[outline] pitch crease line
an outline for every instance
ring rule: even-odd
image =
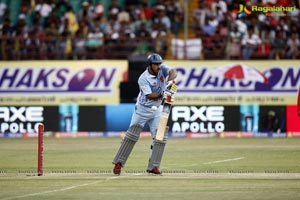
[[[69,190],[81,187],[88,186],[96,184],[100,182],[106,181],[117,178],[119,177],[108,177],[110,178],[105,178],[107,179],[95,181],[91,183],[87,183],[79,185],[71,186],[65,188],[53,190],[43,191],[45,192],[40,192],[29,194],[17,196],[5,198],[1,199],[3,200],[8,200],[24,198],[29,197],[41,195],[52,193],[60,192]]]
[[[226,162],[234,161],[244,159],[244,157],[238,157],[240,158],[236,158],[221,160],[215,161],[203,163],[201,164],[212,164]]]

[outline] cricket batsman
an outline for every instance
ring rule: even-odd
[[[147,57],[147,63],[146,70],[139,76],[138,83],[140,90],[132,117],[130,125],[115,157],[112,163],[114,164],[113,173],[116,175],[120,175],[122,166],[123,168],[126,162],[146,123],[148,123],[153,140],[151,146],[148,166],[146,171],[150,174],[161,175],[160,164],[164,151],[167,140],[168,127],[166,127],[164,137],[162,141],[156,140],[155,137],[162,109],[161,105],[164,98],[169,103],[174,102],[174,95],[177,89],[174,80],[177,75],[176,70],[164,65],[162,57],[158,53],[153,53]]]

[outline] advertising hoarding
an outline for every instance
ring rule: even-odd
[[[297,100],[297,91],[300,84],[300,66],[299,61],[242,61],[238,62],[234,61],[207,61],[203,62],[199,61],[168,61],[167,64],[176,68],[178,75],[176,79],[178,86],[178,93],[176,97],[176,104],[193,105],[231,105],[248,104],[271,105],[281,105],[296,104]],[[267,83],[260,82],[256,80],[249,79],[231,80],[225,78],[220,71],[229,66],[236,66],[239,65],[243,65],[251,67],[257,70],[261,73],[268,79]]]
[[[45,131],[58,132],[66,132],[73,133],[89,131],[91,132],[95,131],[106,131],[105,106],[79,106],[75,104],[63,104],[59,106],[0,106],[0,134],[10,133],[15,134],[31,133],[35,133],[37,129],[38,123],[43,123],[45,127]],[[76,108],[76,112],[74,112],[74,107]]]
[[[297,115],[297,93],[300,83],[300,67],[298,61],[247,61],[239,63],[231,61],[165,61],[168,65],[175,68],[178,73],[177,83],[178,89],[176,100],[169,119],[170,132],[177,134],[237,132],[252,133],[259,137],[271,132],[282,133],[300,132],[299,119]],[[119,87],[123,75],[127,69],[127,61],[101,61],[46,61],[0,62],[0,123],[1,133],[33,132],[38,123],[45,123],[46,130],[57,132],[79,132],[86,131],[93,132],[104,131],[108,132],[125,131],[128,127],[135,104],[120,104]],[[227,80],[215,71],[223,67],[236,65],[245,65],[254,67],[269,79],[267,83],[249,80]]]
[[[300,132],[300,119],[297,115],[297,106],[260,106],[256,104],[243,104],[239,106],[207,105],[200,105],[196,106],[186,105],[173,105],[168,122],[170,136],[208,137],[209,136],[234,137],[286,137],[288,133],[291,138]],[[18,136],[23,134],[34,133],[39,123],[43,123],[45,127],[46,132],[51,132],[55,134],[68,133],[72,136],[79,135],[81,136],[86,135],[100,136],[111,135],[118,136],[120,132],[125,132],[128,128],[135,105],[132,102],[127,104],[112,104],[104,106],[82,106],[74,104],[62,104],[58,106],[0,106],[0,137],[11,134]],[[149,131],[149,127],[145,126],[144,131]]]
[[[298,61],[243,61],[239,62],[231,61],[174,61],[170,60],[164,62],[177,70],[178,76],[176,80],[178,85],[178,92],[176,100],[176,104],[187,105],[231,105],[248,104],[271,105],[281,105],[296,104],[297,100],[297,93],[300,82],[300,65]],[[120,94],[119,87],[123,75],[127,70],[128,61],[110,61],[102,60],[100,61],[35,61],[13,62],[0,62],[0,105],[58,105],[61,103],[76,103],[82,105],[102,105],[120,102]],[[267,78],[269,82],[265,83],[256,80],[254,81],[248,78],[236,80],[235,79],[229,80],[223,77],[221,72],[223,68],[240,65],[247,66],[257,70]]]
[[[104,105],[109,102],[112,103],[120,103],[119,92],[119,84],[122,80],[122,76],[127,70],[127,61],[113,61],[101,60],[99,61],[33,61],[11,62],[0,62],[0,105],[58,105],[62,103],[74,103],[82,105]]]

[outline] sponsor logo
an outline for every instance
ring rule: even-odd
[[[178,88],[178,93],[193,93],[191,94],[206,92],[211,92],[230,93],[238,91],[239,93],[260,92],[290,93],[293,94],[297,92],[298,86],[300,83],[300,67],[287,67],[289,68],[272,67],[265,69],[262,73],[269,79],[268,83],[261,83],[256,81],[248,80],[230,80],[225,78],[221,76],[218,76],[212,72],[212,68],[208,67],[193,67],[189,68],[181,67],[176,68],[178,75],[176,81]]]
[[[11,106],[9,107],[0,107],[0,132],[3,133],[9,132],[10,133],[25,133],[29,132],[31,133],[36,132],[39,123],[43,122],[44,118],[43,119],[43,114],[44,108],[39,106],[21,107],[15,107]]]
[[[185,132],[200,133],[198,132],[206,133],[210,133],[215,132],[219,133],[225,131],[224,116],[224,106],[199,106],[201,107],[193,106],[173,106],[171,114],[171,118],[173,122],[171,129],[172,132]]]
[[[76,71],[69,68],[60,67],[44,68],[21,68],[7,67],[0,70],[0,91],[8,93],[31,92],[100,92],[111,92],[112,88],[112,84],[116,76],[117,68],[112,67],[106,68],[88,68],[80,69]]]

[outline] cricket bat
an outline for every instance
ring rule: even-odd
[[[167,124],[169,116],[171,109],[171,104],[166,102],[164,102],[163,105],[162,111],[159,122],[156,135],[156,140],[160,141],[164,141],[163,140],[165,134],[165,131]]]
[[[159,122],[155,139],[159,141],[163,141],[165,134],[165,132],[169,116],[171,109],[171,105],[170,100],[166,101],[165,98],[162,103],[163,105],[162,111]],[[176,91],[177,87],[176,84],[172,84],[170,87],[174,90]]]

